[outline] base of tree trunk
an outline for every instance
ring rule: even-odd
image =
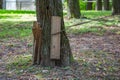
[[[35,47],[33,55],[33,64],[44,66],[46,67],[51,66],[51,67],[58,66],[69,66],[73,57],[72,56],[71,50],[70,48],[69,41],[65,32],[64,22],[63,19],[63,15],[62,0],[36,0],[36,4],[37,18],[37,23],[38,23],[41,30],[42,30],[41,35],[42,37],[39,36],[39,40],[33,43],[35,44],[34,47]],[[61,27],[60,38],[60,59],[52,59],[50,58],[51,52],[51,26],[52,16],[59,16],[61,19],[61,24],[60,29]],[[36,55],[39,57],[34,57],[34,55]],[[36,42],[37,42],[39,41],[39,43],[36,44]],[[35,46],[37,46],[37,50],[36,48]]]

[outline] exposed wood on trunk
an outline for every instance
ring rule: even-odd
[[[53,59],[60,59],[60,38],[61,24],[61,17],[53,16],[52,15],[51,26],[51,53],[50,58]],[[59,34],[56,34],[57,33]]]
[[[37,63],[38,65],[39,63],[40,58],[41,60],[41,54],[39,54],[41,46],[41,41],[42,37],[41,33],[42,35],[42,31],[39,24],[37,23],[39,22],[35,22],[34,21],[32,30],[34,38],[34,42],[33,55],[33,64]]]

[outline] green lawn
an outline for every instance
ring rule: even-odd
[[[107,30],[103,27],[106,26],[111,26],[115,25],[113,26],[119,25],[119,17],[114,17],[99,19],[100,17],[109,16],[111,15],[111,12],[109,11],[81,11],[82,15],[83,16],[79,19],[71,19],[69,20],[65,18],[65,25],[67,33],[80,34],[91,32],[97,34],[102,35]],[[0,38],[16,37],[20,37],[29,36],[32,32],[32,27],[33,21],[36,21],[36,16],[34,11],[22,11],[6,10],[8,11],[4,10],[0,10]],[[75,26],[71,26],[71,25],[78,24],[81,23],[85,23],[80,25]],[[115,18],[116,20],[113,19]],[[94,20],[95,19],[97,20]]]
[[[0,38],[16,37],[30,36],[29,35],[33,32],[31,32],[33,20],[34,22],[36,19],[35,12],[31,11],[24,11],[26,12],[22,11],[10,11],[0,10]]]

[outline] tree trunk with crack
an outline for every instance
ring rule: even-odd
[[[62,1],[63,0],[36,0],[36,5],[37,17],[37,21],[39,24],[39,28],[40,26],[42,33],[41,31],[42,36],[40,40],[41,40],[41,43],[37,44],[37,45],[41,47],[38,47],[37,52],[33,53],[36,54],[40,57],[34,57],[33,55],[33,64],[37,64],[43,66],[66,66],[70,65],[71,59],[72,59],[72,55],[69,43],[69,41],[66,34],[64,26],[63,16]],[[62,18],[61,21],[61,33],[60,31],[61,36],[60,39],[61,37],[60,44],[60,59],[58,60],[50,59],[50,56],[51,52],[50,54],[51,50],[50,52],[51,44],[51,20],[52,16],[58,16]]]
[[[68,14],[69,18],[80,18],[81,14],[80,11],[79,0],[67,0],[67,2]]]
[[[112,14],[115,15],[116,15],[120,14],[120,0],[112,0],[113,6],[113,10]]]

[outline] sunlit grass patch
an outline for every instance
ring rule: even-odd
[[[95,18],[103,16],[110,16],[112,12],[110,11],[81,11],[82,16],[84,16],[88,18]]]
[[[0,38],[5,38],[14,37],[18,38],[16,37],[23,37],[28,36],[32,34],[32,23],[34,22],[12,22],[8,21],[10,22],[3,22],[1,23],[0,21],[0,26],[1,24],[0,29]]]
[[[1,14],[0,17],[0,38],[5,38],[14,37],[18,38],[16,37],[23,37],[28,36],[32,34],[32,29],[33,21],[36,21],[36,17],[35,14]]]
[[[31,11],[21,10],[1,10],[0,8],[0,14],[35,14],[35,11]]]

